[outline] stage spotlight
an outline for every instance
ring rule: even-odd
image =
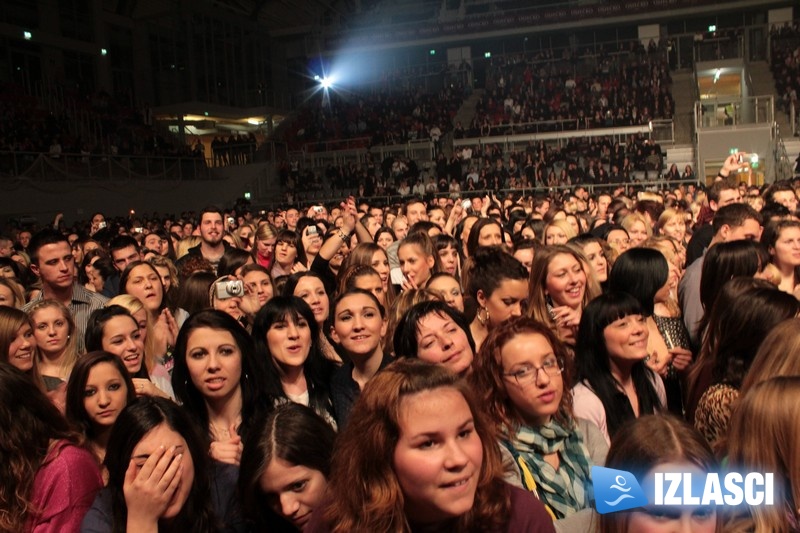
[[[333,82],[333,79],[329,77],[323,77],[320,82],[321,87],[324,89],[328,89],[332,86]]]

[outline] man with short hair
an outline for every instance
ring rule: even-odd
[[[229,245],[223,239],[224,229],[223,214],[221,210],[212,206],[203,209],[200,214],[199,232],[201,239],[201,243],[194,247],[190,248],[184,257],[201,256],[211,264],[215,272],[222,256]],[[294,208],[295,216],[298,212]]]
[[[718,209],[712,222],[713,236],[708,248],[719,243],[745,239],[755,241],[760,240],[762,229],[762,220],[760,214],[747,204],[739,203],[732,203]],[[683,314],[683,318],[693,346],[698,346],[703,333],[697,330],[700,321],[704,313],[700,300],[700,290],[701,276],[705,252],[702,256],[688,267],[678,287],[678,294]]]
[[[139,243],[132,237],[128,235],[119,235],[111,240],[109,247],[110,256],[114,265],[118,272],[122,273],[129,264],[138,261],[142,260]]]
[[[299,219],[299,211],[294,208],[288,208],[285,213],[285,220],[287,229],[292,231],[296,231],[297,223]]]
[[[769,187],[765,193],[764,197],[765,203],[774,202],[785,206],[793,216],[797,216],[798,198],[796,193],[789,183],[784,181],[785,182],[778,182]]]
[[[14,254],[13,245],[13,240],[9,237],[0,234],[0,257],[10,257]]]
[[[84,336],[89,318],[92,312],[105,306],[108,299],[104,296],[91,292],[75,281],[75,268],[74,257],[66,236],[53,229],[46,229],[33,236],[30,243],[31,271],[40,278],[43,290],[24,307],[25,312],[38,302],[45,299],[58,300],[70,310],[76,329],[72,334],[76,336],[78,354],[85,352]]]
[[[32,235],[32,233],[28,230],[23,229],[18,233],[17,238],[17,242],[22,251],[27,251]]]

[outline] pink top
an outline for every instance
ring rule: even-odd
[[[34,533],[67,533],[80,531],[81,522],[91,506],[97,493],[103,486],[99,465],[90,452],[65,440],[60,440],[54,444],[35,476],[33,487],[32,501],[33,509],[40,511],[32,513],[24,531]]]

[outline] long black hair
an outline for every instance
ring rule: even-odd
[[[644,315],[644,309],[636,298],[625,292],[609,292],[592,300],[583,311],[580,323],[575,352],[576,382],[582,382],[596,394],[604,406],[609,436],[613,438],[614,433],[625,422],[635,417],[629,401],[620,388],[620,385],[612,375],[604,331],[614,321],[629,316]],[[652,380],[659,379],[646,365],[643,359],[635,363],[632,368],[631,375],[638,399],[640,415],[652,414],[659,410],[660,401]]]
[[[271,402],[275,404],[288,400],[281,383],[279,371],[270,351],[266,335],[275,322],[290,321],[296,324],[301,319],[305,320],[310,328],[311,342],[309,354],[303,365],[303,371],[308,388],[309,404],[316,412],[332,414],[332,407],[329,391],[329,380],[335,368],[333,363],[324,357],[319,348],[319,327],[310,306],[300,298],[295,296],[275,296],[260,309],[255,318],[252,331],[257,356],[263,361],[266,370],[264,391]]]
[[[126,532],[127,506],[123,489],[127,469],[128,470],[134,448],[148,433],[161,424],[165,424],[184,438],[194,466],[194,481],[187,500],[184,506],[176,517],[170,521],[168,528],[162,529],[164,525],[159,524],[159,530],[205,532],[217,531],[221,529],[219,522],[212,509],[210,467],[206,442],[185,411],[170,400],[157,397],[143,396],[126,406],[116,421],[110,435],[104,463],[109,472],[108,488],[111,494],[113,514],[113,533],[122,533]]]
[[[242,393],[242,423],[238,430],[239,435],[245,436],[254,416],[267,407],[264,397],[263,386],[266,372],[264,366],[257,356],[253,341],[241,324],[225,312],[215,310],[205,310],[192,315],[183,325],[178,335],[174,352],[174,366],[172,376],[172,385],[177,399],[201,428],[209,428],[208,413],[203,396],[191,380],[186,362],[188,339],[193,331],[202,328],[225,331],[231,334],[241,353],[241,372],[240,385]]]
[[[646,316],[651,316],[654,311],[654,299],[656,294],[666,283],[669,277],[669,265],[662,253],[655,249],[641,248],[633,248],[618,256],[609,274],[608,282],[610,291],[626,292],[636,298],[642,306]]]

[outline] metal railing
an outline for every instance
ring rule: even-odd
[[[535,196],[552,196],[559,192],[570,191],[578,187],[584,187],[591,194],[595,194],[605,191],[612,192],[623,188],[626,194],[640,190],[657,191],[672,190],[681,185],[693,184],[698,185],[701,178],[688,180],[668,180],[663,178],[664,172],[658,172],[658,179],[636,179],[629,182],[620,182],[604,184],[591,184],[585,183],[565,185],[534,187],[507,188],[503,189],[462,191],[458,193],[440,192],[426,194],[425,198],[446,198],[461,199],[490,196],[496,198],[504,199],[508,197],[519,198],[525,198]],[[357,188],[333,191],[318,191],[293,194],[292,205],[308,203],[331,205],[337,205],[351,195],[359,199],[366,198],[379,204],[390,205],[405,202],[414,195],[387,194],[365,197],[359,196]],[[283,205],[287,205],[287,201],[260,202],[256,200],[254,204],[254,209],[265,209]],[[635,176],[643,176],[652,175],[653,171],[649,174],[644,172],[636,172]]]
[[[114,180],[146,179],[151,180],[207,180],[216,178],[209,171],[210,162],[202,158],[186,157],[151,156],[63,154],[56,156],[35,152],[0,151],[0,177],[21,177],[49,181]]]
[[[774,120],[774,95],[763,95],[743,98],[736,97],[700,100],[695,103],[694,112],[695,125],[696,129],[719,127],[726,127],[753,124],[771,124]]]

